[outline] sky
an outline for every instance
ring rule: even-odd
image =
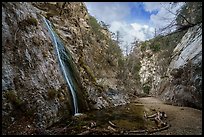
[[[123,41],[120,45],[120,46],[123,51],[128,50],[130,50],[131,44],[134,40],[135,38],[139,40],[140,41],[144,41],[153,38],[155,34],[155,28],[157,33],[158,31],[159,33],[159,29],[164,27],[168,25],[175,17],[176,11],[180,9],[184,4],[185,3],[181,2],[177,4],[171,4],[168,2],[85,2],[86,5],[89,13],[93,16],[99,21],[102,21],[110,25],[109,31],[116,33],[116,31],[119,31],[121,35]],[[171,9],[171,10],[174,14],[170,13],[167,9]]]

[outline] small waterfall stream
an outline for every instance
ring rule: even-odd
[[[61,69],[65,79],[71,92],[72,100],[73,101],[74,115],[80,115],[78,108],[77,98],[76,93],[77,92],[76,89],[77,89],[75,84],[74,81],[72,69],[69,63],[67,63],[71,61],[71,57],[67,50],[65,48],[63,44],[60,40],[59,38],[52,28],[52,26],[49,20],[47,20],[44,16],[43,18],[45,23],[47,27],[50,34],[51,34],[52,40],[54,43],[55,47],[59,62],[60,66]]]

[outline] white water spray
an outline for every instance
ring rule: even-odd
[[[55,35],[51,26],[51,23],[48,21],[50,20],[48,20],[43,17],[43,18],[48,29],[53,39],[55,47],[56,47],[56,50],[60,65],[62,69],[63,74],[68,85],[70,89],[73,101],[74,109],[74,115],[81,115],[81,113],[78,113],[78,107],[76,95],[75,91],[72,84],[73,84],[70,74],[69,76],[70,76],[69,78],[66,69],[65,71],[65,66],[64,66],[60,56],[59,49],[56,37],[56,35]]]

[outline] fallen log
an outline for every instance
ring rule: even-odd
[[[76,135],[86,135],[96,132],[109,133],[113,133],[111,134],[116,133],[120,132],[119,131],[115,130],[108,129],[110,130],[104,129],[90,129],[85,131],[84,131]]]
[[[151,131],[148,131],[148,133],[153,133],[165,130],[169,128],[170,126],[170,124],[168,124],[164,127],[155,129]]]
[[[92,131],[89,130],[87,130],[83,132],[76,135],[87,135]]]
[[[108,121],[109,124],[114,127],[118,127],[110,121]]]
[[[128,131],[128,133],[144,133],[149,131],[146,130],[134,130],[132,131]]]

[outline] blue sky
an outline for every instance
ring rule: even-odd
[[[86,5],[89,13],[93,16],[99,21],[103,21],[108,24],[110,25],[110,26],[109,30],[113,32],[120,31],[121,34],[123,38],[122,39],[124,42],[120,44],[121,49],[125,51],[126,50],[131,47],[130,43],[132,43],[135,38],[141,41],[147,40],[153,38],[155,33],[155,29],[159,32],[158,30],[166,26],[174,19],[175,19],[175,15],[174,15],[166,10],[167,9],[171,9],[172,12],[176,13],[177,9],[178,11],[184,3],[182,2],[176,5],[172,6],[172,4],[168,2],[85,2]]]
[[[129,16],[127,16],[127,22],[132,23],[136,21],[136,22],[141,23],[145,23],[149,21],[150,20],[150,16],[153,14],[156,14],[158,11],[149,12],[144,9],[144,5],[143,2],[139,2],[132,4],[134,3],[130,2],[128,4],[130,8],[131,12]]]

